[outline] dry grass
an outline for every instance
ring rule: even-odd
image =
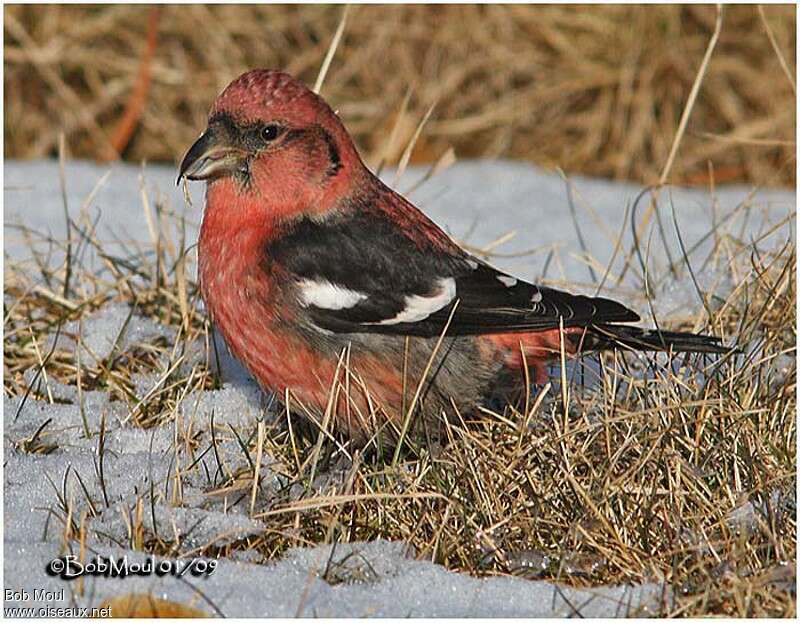
[[[199,455],[217,456],[218,443],[239,442],[250,466],[217,465],[218,476],[205,490],[209,502],[226,497],[251,509],[264,506],[266,492],[254,481],[264,455],[277,459],[269,467],[285,484],[268,499],[263,534],[190,551],[168,538],[168,525],[151,532],[141,523],[152,500],[145,491],[131,515],[132,548],[166,554],[229,556],[233,550],[253,550],[264,560],[274,559],[293,546],[383,538],[404,540],[420,558],[475,575],[510,574],[534,579],[548,578],[579,586],[664,580],[676,597],[665,599],[663,613],[671,615],[794,616],[796,443],[795,340],[795,255],[793,243],[773,252],[758,252],[734,234],[721,230],[711,232],[716,242],[704,265],[722,267],[732,284],[730,292],[706,292],[710,310],[678,319],[682,328],[709,329],[739,344],[747,353],[720,360],[693,358],[670,361],[616,353],[603,357],[601,370],[565,379],[565,392],[553,385],[532,396],[525,410],[486,411],[482,419],[451,429],[452,439],[445,450],[407,443],[397,462],[374,451],[354,452],[320,433],[306,440],[286,425],[287,415],[277,405],[265,428],[193,427],[195,436],[173,448],[183,475],[199,469]],[[153,242],[143,248],[105,245],[95,237],[90,219],[72,222],[70,240],[46,240],[71,255],[68,284],[65,261],[55,269],[6,261],[4,390],[9,397],[29,393],[48,400],[48,381],[108,390],[127,405],[132,425],[147,427],[172,423],[180,403],[215,385],[208,363],[178,364],[199,344],[207,344],[208,327],[198,309],[190,240],[170,240],[165,224],[178,217],[167,206],[145,203],[153,222]],[[47,338],[70,320],[114,302],[128,302],[140,314],[176,329],[176,341],[136,345],[98,362],[79,361],[73,348],[46,348]],[[68,500],[59,500],[67,539],[84,542],[93,516],[77,524]],[[141,401],[130,388],[133,375],[142,371],[164,378],[157,390]],[[105,269],[91,272],[80,262],[84,245],[93,245],[104,259]],[[57,437],[43,442],[38,431],[20,449],[45,453],[57,449]],[[319,573],[332,583],[350,579],[329,568]],[[752,518],[735,520],[735,508],[751,508]],[[650,274],[655,283],[667,274]]]
[[[663,169],[689,92],[714,27],[715,9],[711,6],[493,6],[354,6],[322,92],[339,110],[370,163],[397,162],[409,137],[432,103],[436,108],[415,151],[415,161],[434,161],[452,145],[460,158],[510,156],[577,173],[654,183]],[[64,131],[73,156],[105,159],[120,153],[129,160],[175,161],[197,135],[213,97],[242,70],[259,66],[284,67],[312,85],[342,14],[338,6],[167,6],[161,10],[140,6],[38,6],[5,6],[5,154],[11,157],[31,158],[56,154],[59,129]],[[762,14],[753,6],[727,6],[722,31],[669,180],[690,185],[737,180],[773,185],[795,185],[795,92],[792,77],[795,54],[795,6],[767,6]],[[409,107],[392,145],[386,141],[406,93]]]
[[[208,323],[197,307],[197,289],[189,277],[192,267],[187,268],[187,247],[193,242],[183,237],[173,240],[163,223],[174,220],[174,213],[158,201],[152,205],[143,193],[143,221],[151,221],[152,243],[143,248],[134,243],[104,244],[96,235],[96,222],[84,209],[77,220],[68,220],[70,235],[65,239],[54,239],[24,227],[7,226],[7,234],[21,236],[31,244],[31,257],[21,262],[7,262],[4,275],[5,309],[4,385],[6,395],[27,395],[35,388],[44,392],[40,397],[54,401],[46,388],[48,377],[79,387],[80,391],[102,390],[127,403],[133,425],[148,427],[163,424],[174,416],[179,402],[192,392],[215,386],[207,367],[194,361],[188,345],[208,342]],[[79,346],[85,338],[81,322],[69,335],[62,335],[64,326],[115,302],[127,302],[133,310],[114,341],[119,343],[133,314],[176,329],[174,342],[163,338],[127,350],[116,345],[107,356],[98,359],[90,352],[81,361]],[[134,390],[134,375],[149,372],[159,373],[160,383],[140,400]],[[89,269],[83,264],[88,251],[95,253],[104,265],[102,269]],[[23,376],[30,369],[38,370],[33,378]],[[53,255],[65,256],[63,262],[53,261]],[[185,231],[185,223],[182,219],[178,231]]]

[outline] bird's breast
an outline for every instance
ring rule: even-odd
[[[315,369],[321,364],[336,365],[330,362],[317,360],[307,341],[293,328],[292,303],[287,299],[290,295],[275,276],[274,271],[264,250],[268,246],[263,228],[244,226],[215,227],[207,217],[203,222],[198,247],[198,272],[201,292],[210,319],[225,341],[232,354],[243,363],[263,387],[279,392],[296,384],[298,376],[306,372],[318,384],[317,376],[325,377],[327,370]]]

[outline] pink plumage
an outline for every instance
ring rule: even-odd
[[[210,317],[231,349],[264,388],[283,398],[288,390],[296,412],[320,421],[328,408],[337,434],[360,446],[378,438],[388,446],[395,442],[413,402],[416,407],[408,433],[421,438],[442,439],[444,421],[458,422],[491,396],[512,400],[523,394],[526,375],[538,383],[546,380],[545,365],[559,355],[562,340],[567,353],[623,346],[635,349],[726,352],[715,338],[681,333],[650,331],[620,324],[640,319],[623,305],[607,299],[578,296],[527,283],[499,271],[463,250],[417,208],[386,186],[366,168],[337,114],[318,96],[285,72],[257,70],[245,73],[228,86],[212,105],[207,130],[185,154],[179,176],[207,180],[206,206],[198,246],[200,286]]]

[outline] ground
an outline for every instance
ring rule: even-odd
[[[5,163],[4,537],[6,589],[52,588],[64,606],[97,606],[112,596],[140,593],[225,616],[525,616],[669,614],[794,615],[795,477],[794,192],[744,187],[661,190],[657,212],[637,186],[549,174],[526,164],[498,161],[460,162],[428,179],[426,168],[383,175],[466,246],[512,274],[572,290],[617,297],[659,326],[715,333],[742,352],[722,359],[629,355],[554,367],[551,384],[533,391],[523,413],[494,407],[483,421],[454,431],[448,450],[411,446],[402,456],[363,456],[322,436],[308,445],[295,437],[282,406],[264,394],[213,339],[196,293],[193,248],[202,209],[202,187],[176,188],[172,167],[113,165],[43,161]],[[71,553],[84,560],[98,556],[220,559],[211,576],[57,579],[44,573],[49,560]],[[5,605],[39,606],[53,603],[9,601]]]

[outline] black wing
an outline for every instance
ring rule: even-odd
[[[305,307],[313,322],[321,329],[344,333],[376,333],[421,336],[439,336],[450,319],[447,335],[461,335],[545,330],[559,327],[561,320],[565,327],[640,320],[637,314],[618,303],[607,299],[578,296],[524,282],[497,270],[455,246],[442,248],[431,242],[414,240],[380,214],[352,214],[323,221],[304,219],[293,224],[280,239],[265,249],[265,261],[282,270],[295,285],[299,304]]]

